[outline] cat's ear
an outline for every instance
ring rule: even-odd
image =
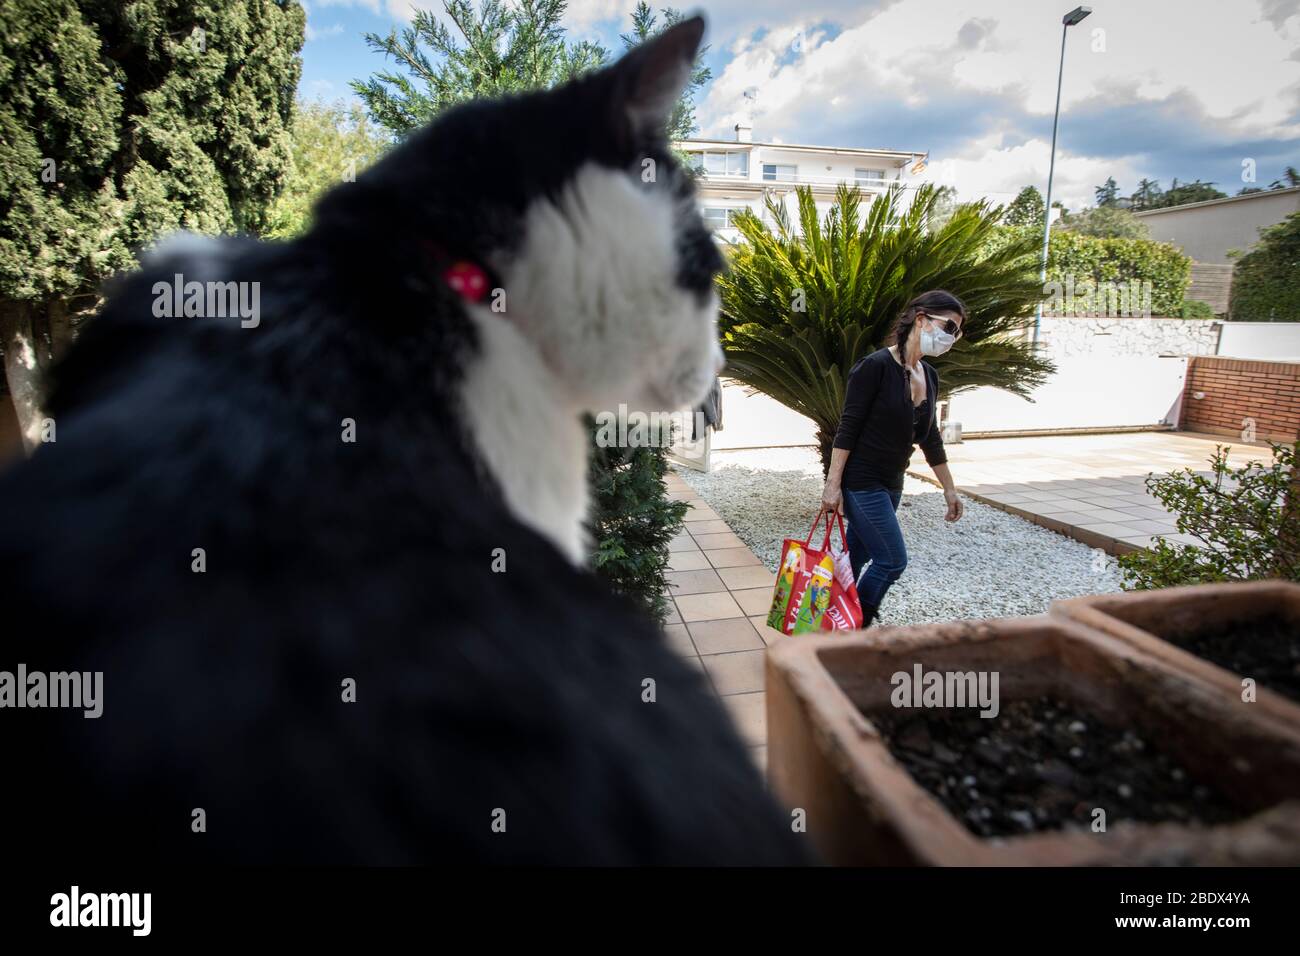
[[[650,137],[662,137],[675,106],[690,80],[705,28],[703,17],[696,16],[681,21],[629,52],[613,68],[615,121],[635,142]]]

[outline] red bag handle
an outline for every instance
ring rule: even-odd
[[[810,548],[813,535],[822,519],[824,513],[819,513],[814,519],[814,521],[806,538],[804,544],[806,549]],[[829,515],[826,515],[827,521],[827,531],[829,536]]]
[[[831,512],[821,512],[815,519],[805,542],[805,548],[810,548],[813,534],[816,530],[824,514],[826,521],[826,532],[821,549],[823,553],[829,549],[832,535]],[[847,540],[841,514],[835,512],[834,517],[839,529],[842,544],[847,548]]]

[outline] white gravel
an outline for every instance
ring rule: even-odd
[[[974,618],[1029,615],[1044,612],[1052,599],[1120,590],[1120,574],[1114,558],[995,508],[964,497],[964,518],[952,524],[943,521],[946,506],[940,489],[908,475],[898,513],[909,557],[908,568],[886,595],[878,621],[887,624],[910,624]],[[677,471],[771,570],[777,569],[784,537],[805,537],[819,505],[823,482],[819,457],[812,447],[713,452],[713,472],[705,474],[681,467]]]

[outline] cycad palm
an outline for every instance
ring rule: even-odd
[[[1026,397],[1053,369],[1051,363],[1035,355],[1031,344],[1011,334],[1026,328],[1041,294],[1031,238],[992,243],[1002,210],[984,203],[961,204],[942,225],[932,226],[937,190],[921,186],[909,208],[901,209],[901,187],[876,198],[861,218],[861,193],[842,185],[825,220],[819,219],[810,188],[797,189],[799,230],[794,230],[785,207],[771,196],[766,200],[772,228],[748,210],[735,217],[735,225],[746,241],[731,248],[729,270],[719,281],[722,304],[720,325],[729,375],[815,421],[824,466],[840,416],[848,373],[857,360],[891,341],[897,318],[908,300],[926,289],[945,288],[962,298],[970,309],[963,336],[949,353],[930,360],[940,372],[941,398],[963,388],[989,384]]]

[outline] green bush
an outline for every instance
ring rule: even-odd
[[[1300,582],[1300,481],[1294,471],[1298,445],[1272,444],[1273,463],[1253,462],[1235,470],[1228,465],[1228,448],[1219,445],[1212,460],[1210,476],[1190,470],[1147,478],[1147,490],[1176,516],[1177,532],[1195,537],[1201,544],[1182,546],[1157,537],[1148,550],[1136,551],[1118,558],[1126,589],[1149,589],[1200,583],[1278,578]]]
[[[1120,238],[1149,239],[1149,229],[1145,223],[1128,210],[1112,206],[1102,206],[1063,216],[1059,222],[1057,228],[1083,235],[1106,238]]]
[[[1262,230],[1257,244],[1237,262],[1234,272],[1229,315],[1233,321],[1300,321],[1300,211],[1275,225]]]
[[[1197,320],[1213,319],[1215,315],[1213,309],[1209,304],[1199,300],[1184,299],[1181,315],[1182,319]]]
[[[1049,244],[1048,281],[1065,283],[1071,276],[1076,288],[1085,281],[1119,283],[1151,281],[1151,314],[1157,316],[1180,316],[1190,273],[1191,260],[1173,245],[1139,238],[1105,238],[1065,231],[1054,231]]]
[[[331,104],[301,100],[297,105],[292,128],[293,168],[287,177],[284,189],[268,211],[265,237],[279,239],[293,238],[305,232],[311,221],[311,210],[323,193],[348,178],[355,176],[382,156],[393,140],[387,131],[372,124],[360,104],[340,101]]]
[[[666,453],[663,447],[604,447],[594,439],[594,423],[590,473],[593,509],[587,523],[595,545],[592,561],[593,571],[615,591],[635,601],[662,622],[669,606],[665,594],[670,541],[681,528],[689,506],[684,502],[669,500],[663,478],[667,471]]]
[[[1151,281],[1151,314],[1155,316],[1180,316],[1190,276],[1191,259],[1173,245],[1140,238],[1104,238],[1062,229],[1053,229],[1049,246],[1047,283],[1063,290],[1073,287],[1076,298],[1074,311],[1084,307],[1078,303],[1088,288],[1104,283],[1125,287],[1130,282]],[[1041,249],[1042,230],[1039,226],[1001,226],[989,240],[989,250],[995,250],[1034,236]]]

